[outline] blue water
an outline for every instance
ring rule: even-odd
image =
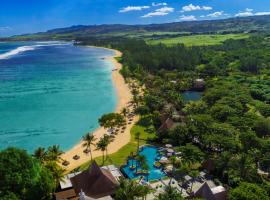
[[[201,96],[202,96],[202,92],[194,91],[186,91],[182,93],[183,98],[185,102],[191,101],[195,101],[200,100]]]
[[[144,155],[146,157],[148,168],[149,166],[149,172],[148,180],[157,180],[167,175],[160,169],[156,169],[158,168],[154,167],[155,159],[160,156],[158,151],[157,148],[154,147],[144,146],[142,150],[142,151],[139,152],[140,155]],[[133,170],[130,169],[130,166],[132,166],[132,162],[131,158],[128,162],[128,165],[124,166],[123,169],[124,173],[128,176],[129,179],[135,179],[140,177],[143,175],[137,175],[135,174],[136,170],[135,169]],[[134,161],[133,163],[135,167],[136,165],[136,161]],[[138,169],[141,169],[139,165]],[[147,180],[146,176],[145,179],[146,180]]]
[[[15,42],[13,43],[0,43],[0,149],[12,146],[23,148],[31,152],[39,146],[47,147],[54,144],[59,144],[63,150],[67,150],[77,143],[86,132],[92,131],[98,127],[98,118],[103,114],[107,112],[112,112],[115,108],[117,100],[116,93],[111,80],[111,71],[113,67],[112,63],[103,59],[106,56],[114,55],[112,51],[97,48],[77,47],[67,43],[51,42],[46,43],[42,42]]]

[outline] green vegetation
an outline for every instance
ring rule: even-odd
[[[120,182],[119,186],[116,192],[115,197],[116,200],[133,200],[138,199],[140,198],[145,199],[148,193],[149,194],[151,192],[151,188],[147,186],[144,186],[139,184],[135,181],[125,179],[121,179]]]
[[[229,39],[219,44],[207,46],[196,46],[190,47],[180,44],[169,46],[163,44],[149,45],[145,41],[136,39],[107,41],[103,40],[98,41],[86,40],[82,42],[86,44],[91,42],[117,49],[123,52],[123,56],[121,60],[123,64],[122,74],[128,80],[129,78],[136,79],[145,89],[144,95],[138,99],[136,111],[142,115],[147,116],[158,132],[153,141],[159,144],[171,143],[184,155],[181,164],[175,164],[176,173],[186,173],[195,178],[204,161],[210,161],[214,163],[210,173],[223,184],[229,185],[232,195],[236,195],[237,188],[244,182],[260,187],[269,195],[269,176],[265,175],[270,169],[270,162],[269,158],[270,152],[270,120],[269,90],[270,80],[270,39],[269,34],[256,34],[239,39]],[[196,90],[196,81],[199,77],[205,80],[203,96],[199,101],[185,103],[180,93],[187,90]],[[158,129],[165,119],[171,119],[175,125],[167,129]],[[132,150],[136,151],[136,142]]]
[[[13,148],[9,148],[0,152],[0,199],[23,199],[21,200],[51,199],[51,195],[55,187],[55,183],[52,175],[49,170],[45,167],[40,164],[37,160],[27,154],[26,151]]]
[[[163,193],[159,194],[159,196],[155,199],[158,200],[184,200],[184,199],[179,192],[171,187],[167,187],[165,191],[165,193]]]
[[[269,197],[266,191],[261,187],[256,185],[257,184],[245,183],[243,182],[236,188],[231,191],[229,199],[234,200],[265,200],[269,199]]]
[[[137,144],[136,133],[140,132],[140,143],[141,145],[146,144],[147,141],[152,139],[156,136],[150,126],[143,125],[142,122],[143,120],[139,121],[136,125],[132,127],[131,132],[131,138],[130,142],[126,145],[124,146],[115,153],[109,155],[107,159],[105,160],[104,165],[115,164],[113,165],[119,166],[124,165],[126,161],[128,156],[129,156],[137,151]],[[91,162],[87,162],[80,167],[80,169],[87,169],[90,163]],[[101,165],[103,160],[102,161],[102,156],[94,159],[97,163]]]
[[[109,114],[105,114],[98,120],[101,127],[102,125],[105,128],[112,128],[110,129],[117,127],[123,126],[125,124],[125,120],[123,116],[121,114],[117,113],[107,113]]]
[[[151,45],[162,43],[166,45],[170,46],[181,43],[187,46],[202,46],[215,45],[222,44],[225,40],[232,39],[236,39],[234,40],[240,39],[244,39],[249,37],[249,35],[247,34],[222,34],[224,35],[218,34],[213,34],[209,35],[194,35],[178,37],[174,37],[159,39],[148,39],[147,42],[149,44],[153,44]]]

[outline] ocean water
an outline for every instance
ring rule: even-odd
[[[98,118],[104,113],[114,111],[117,103],[117,96],[111,78],[111,72],[114,64],[102,58],[115,54],[113,51],[98,48],[76,47],[69,43],[53,42],[9,42],[7,43],[0,43],[0,150],[9,146],[13,146],[23,148],[32,153],[38,146],[47,147],[55,144],[59,144],[62,150],[67,150],[80,141],[81,137],[87,132],[95,130],[98,126]]]

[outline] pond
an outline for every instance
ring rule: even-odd
[[[182,95],[185,102],[191,101],[195,101],[200,100],[200,97],[201,99],[203,93],[198,91],[186,91],[181,94]]]

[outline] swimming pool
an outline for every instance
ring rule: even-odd
[[[147,163],[149,167],[149,171],[148,180],[157,180],[165,176],[167,175],[160,169],[155,167],[154,164],[156,160],[156,158],[160,158],[160,155],[156,147],[148,146],[144,146],[139,153],[140,155],[144,155],[146,157]],[[135,179],[140,177],[143,176],[145,177],[145,180],[147,180],[147,176],[145,175],[138,175],[137,176],[136,171],[137,170],[129,168],[132,166],[132,159],[128,159],[128,164],[122,168],[122,171],[126,174],[129,179]],[[137,161],[133,160],[133,165],[136,166],[136,162]],[[140,170],[141,169],[139,165],[138,170]]]

